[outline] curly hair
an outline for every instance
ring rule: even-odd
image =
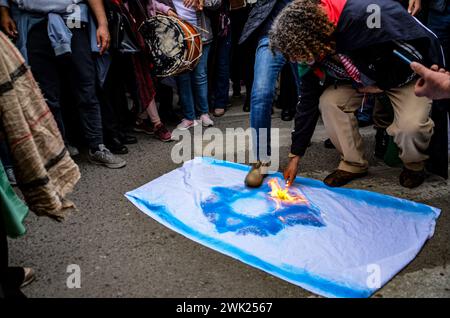
[[[320,0],[295,0],[283,9],[275,20],[269,33],[271,50],[278,50],[282,53],[289,59],[304,63],[334,53],[335,48],[335,44],[331,36],[335,29],[334,25],[329,19],[326,13],[320,5]]]

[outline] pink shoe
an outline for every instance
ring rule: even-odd
[[[200,122],[202,123],[203,127],[209,127],[214,125],[214,123],[211,119],[209,115],[210,114],[204,114],[200,116]]]
[[[165,124],[160,123],[160,124],[154,127],[154,132],[155,136],[161,140],[161,141],[166,142],[171,141],[172,136],[170,131],[163,125]]]
[[[177,129],[182,130],[186,130],[192,127],[194,127],[198,125],[198,122],[195,120],[182,119],[181,123],[177,126]]]

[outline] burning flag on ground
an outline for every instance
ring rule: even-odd
[[[298,177],[292,187],[286,188],[280,185],[282,179],[280,173],[267,180],[260,189],[251,189],[244,186],[243,182],[248,166],[206,158],[196,158],[183,166],[137,189],[126,194],[127,198],[146,214],[173,230],[195,241],[320,295],[339,297],[368,297],[389,280],[415,257],[427,239],[433,235],[435,222],[441,212],[433,207],[371,192],[340,188],[328,188],[320,181]]]

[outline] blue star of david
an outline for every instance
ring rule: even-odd
[[[266,182],[260,189],[252,189],[242,186],[230,188],[222,187],[214,187],[211,194],[205,201],[201,202],[201,207],[206,218],[215,225],[219,233],[233,232],[240,235],[253,234],[259,236],[267,236],[276,234],[285,228],[297,225],[320,227],[324,227],[325,223],[321,217],[319,209],[311,203],[305,204],[287,204],[281,203],[281,207],[277,209],[276,204],[269,196],[270,189]],[[245,211],[237,211],[233,206],[236,201],[246,199],[266,200],[267,210],[256,216],[246,214]]]

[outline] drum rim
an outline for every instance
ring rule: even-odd
[[[156,74],[157,77],[167,77],[177,75],[189,70],[193,70],[192,65],[197,65],[200,58],[203,54],[202,50],[203,44],[201,34],[196,26],[184,20],[177,17],[168,16],[160,14],[150,17],[141,23],[138,29],[139,33],[142,27],[142,26],[151,20],[158,20],[163,23],[169,21],[174,22],[169,25],[175,25],[178,30],[183,36],[183,48],[182,52],[183,60],[177,60],[175,64],[166,71],[162,73]],[[189,54],[186,43],[187,41],[191,41],[193,45],[197,45],[194,40],[197,36],[200,38],[200,43],[198,48],[199,56],[195,58],[191,61],[187,61],[189,56]],[[189,28],[189,36],[187,38],[184,30],[181,25],[186,25],[190,27],[195,30],[194,34]],[[147,46],[147,42],[144,37]]]
[[[156,16],[150,17],[142,22],[138,29],[138,32],[142,32],[140,31],[142,27],[142,26],[151,20],[168,21],[174,21],[174,17],[164,16],[166,15],[157,14]],[[167,77],[172,75],[181,66],[183,66],[183,61],[181,60],[177,60],[175,64],[166,71],[162,72],[164,73],[157,74],[158,77]],[[183,46],[181,56],[186,57],[187,52],[187,48],[184,42],[185,40],[184,35],[183,38]],[[183,30],[179,24],[178,23],[174,23],[170,25],[175,25],[178,30],[180,34],[184,34]],[[147,42],[144,36],[144,39],[146,43],[148,46]],[[185,22],[180,19],[177,19],[183,22]]]

